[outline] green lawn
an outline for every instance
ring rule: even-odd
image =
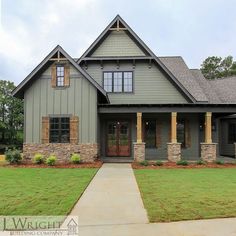
[[[148,170],[134,170],[135,175],[141,192],[141,194],[151,222],[163,222],[184,220],[197,219],[202,219],[226,217],[236,217],[236,168],[215,169],[211,169],[170,169]]]
[[[33,168],[0,168],[0,215],[64,215],[68,214],[87,186],[90,181],[96,173],[97,169],[75,169]]]

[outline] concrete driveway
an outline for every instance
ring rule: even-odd
[[[236,218],[207,220],[187,221],[168,223],[149,223],[135,178],[130,164],[104,164],[98,172],[70,214],[75,215],[79,217],[79,236],[137,236],[141,235],[154,236],[208,236],[236,236]]]

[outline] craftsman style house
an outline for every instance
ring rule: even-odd
[[[207,161],[214,161],[218,155],[235,156],[236,123],[233,115],[236,111],[236,78],[229,78],[212,81],[207,81],[198,69],[190,70],[181,57],[157,57],[118,14],[107,27],[79,59],[72,58],[62,47],[56,46],[42,62],[25,78],[13,92],[13,96],[24,99],[24,114],[25,118],[24,129],[24,157],[29,161],[37,152],[46,155],[54,153],[60,161],[68,161],[72,153],[80,153],[83,161],[94,161],[97,157],[107,160],[135,160],[139,161],[144,159],[155,160],[160,159],[174,161],[182,159],[195,160],[201,158]]]

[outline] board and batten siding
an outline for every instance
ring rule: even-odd
[[[24,95],[25,109],[25,143],[41,143],[42,116],[59,115],[74,115],[79,117],[79,143],[97,143],[97,91],[95,87],[71,66],[70,71],[70,86],[67,88],[51,88],[51,72],[50,68],[34,81],[30,87],[26,90]]]
[[[183,96],[177,89],[166,77],[157,67],[156,65],[152,64],[151,68],[149,68],[149,64],[144,62],[137,62],[134,69],[132,63],[120,63],[119,70],[116,63],[106,63],[104,62],[102,70],[100,64],[96,63],[89,63],[88,65],[87,72],[103,87],[103,72],[108,71],[133,71],[133,93],[108,93],[111,104],[160,104],[187,103],[186,99]]]
[[[127,34],[125,31],[112,31],[91,55],[92,57],[107,56],[145,56],[145,54],[138,46]]]

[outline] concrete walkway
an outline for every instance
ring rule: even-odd
[[[135,178],[130,164],[104,164],[90,184],[72,211],[71,214],[79,217],[79,236],[142,236],[144,235],[153,236],[159,235],[164,236],[236,236],[236,218],[207,220],[187,221],[168,223],[148,223],[148,219],[146,214]]]
[[[98,172],[70,214],[79,216],[79,225],[82,226],[108,225],[148,223],[148,219],[143,204],[133,171],[130,164],[103,164],[102,168]]]

